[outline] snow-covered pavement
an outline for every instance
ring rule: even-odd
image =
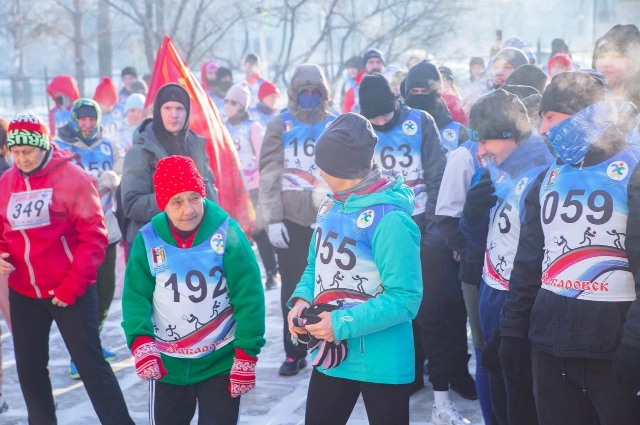
[[[283,359],[281,323],[279,301],[279,289],[266,292],[267,318],[267,343],[259,357],[257,372],[257,387],[242,399],[240,425],[286,425],[303,424],[308,381],[311,373],[311,367],[305,368],[299,375],[292,377],[282,377],[278,375],[278,369]],[[99,423],[81,381],[73,381],[68,374],[69,356],[59,333],[54,325],[50,337],[50,367],[55,399],[58,405],[57,416],[60,425],[91,425]],[[119,357],[112,365],[125,396],[131,415],[137,424],[148,424],[148,384],[136,376],[132,357],[126,346],[123,332],[120,323],[122,319],[120,300],[115,299],[101,335],[104,347],[116,352]],[[21,393],[16,372],[12,340],[4,319],[0,324],[2,328],[2,340],[4,383],[3,392],[10,407],[8,411],[0,415],[0,425],[27,425],[27,412]],[[426,388],[415,394],[411,400],[411,425],[428,425],[430,420],[433,395],[430,385],[425,377]],[[465,400],[452,393],[453,400],[461,413],[474,425],[483,424],[478,402]],[[368,423],[363,403],[360,399],[348,424],[363,425]],[[473,357],[469,366],[473,373],[475,365]]]

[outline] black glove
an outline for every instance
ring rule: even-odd
[[[503,371],[507,374],[513,377],[520,377],[524,376],[526,359],[525,346],[526,341],[524,339],[511,337],[502,337],[499,350],[499,358]]]
[[[617,349],[615,355],[613,362],[613,374],[615,381],[621,385],[628,387],[634,387],[636,391],[640,390],[640,363],[640,349],[624,343],[621,343]]]
[[[492,182],[489,170],[485,169],[480,180],[467,191],[466,199],[463,211],[463,215],[470,219],[481,219],[487,210],[491,209],[497,202],[498,198],[495,194],[495,189]]]
[[[490,372],[497,372],[501,370],[501,365],[499,357],[499,353],[501,341],[500,331],[496,329],[488,341],[486,342],[481,354],[481,362],[482,366]]]
[[[339,308],[337,306],[329,304],[316,304],[314,305],[300,310],[298,317],[294,317],[292,320],[295,326],[299,327],[303,327],[308,324],[318,324],[322,319],[318,316],[323,312],[330,312]],[[308,334],[299,334],[298,340],[303,343],[308,345],[308,349],[311,351],[316,348],[321,341],[307,333]]]

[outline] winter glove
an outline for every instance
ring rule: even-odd
[[[499,350],[499,360],[505,373],[513,377],[522,377],[525,372],[525,365],[526,359],[525,346],[526,342],[524,339],[511,337],[502,337]]]
[[[481,362],[482,366],[490,372],[497,372],[501,370],[501,365],[499,356],[499,352],[501,343],[501,338],[499,329],[496,329],[488,341],[486,342],[481,354]]]
[[[315,366],[321,366],[326,370],[340,365],[345,360],[348,353],[347,344],[345,341],[338,341],[330,342],[318,339],[307,333],[304,337],[297,339],[301,342],[307,344],[309,352],[320,349],[311,365]],[[337,306],[329,304],[317,304],[307,308],[301,309],[300,316],[292,319],[296,326],[304,326],[308,324],[315,324],[321,321],[319,315],[323,312],[330,312],[339,308]]]
[[[498,198],[495,194],[495,189],[492,182],[489,170],[485,169],[480,180],[467,191],[466,200],[463,209],[463,215],[469,219],[481,219],[487,210],[491,209],[497,202]]]
[[[281,222],[279,223],[268,224],[268,235],[270,242],[274,247],[282,249],[288,249],[290,240],[289,236],[288,231],[284,223]]]
[[[321,366],[325,370],[339,366],[346,358],[348,353],[347,345],[346,341],[339,341],[329,342],[325,340],[320,340],[320,343],[318,347],[319,350],[315,358],[312,363],[313,367]]]
[[[637,394],[640,389],[640,349],[624,343],[621,343],[618,347],[615,354],[613,362],[613,374],[614,378],[617,383],[626,387],[634,387]]]
[[[168,374],[162,363],[161,358],[154,341],[150,336],[139,336],[134,342],[131,349],[135,362],[136,372],[140,378],[146,381],[154,380],[158,381]]]
[[[115,190],[119,185],[121,180],[120,176],[117,175],[115,171],[111,170],[107,170],[105,171],[101,171],[98,180],[99,189],[100,188]]]
[[[240,348],[236,348],[236,352],[230,374],[230,383],[228,388],[232,398],[235,398],[247,393],[255,387],[256,383],[255,369],[258,359],[249,355]]]

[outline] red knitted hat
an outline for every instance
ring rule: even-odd
[[[276,85],[268,81],[264,81],[261,85],[258,92],[258,100],[261,101],[266,97],[272,94],[280,94],[280,92]]]
[[[94,100],[98,103],[102,105],[109,106],[115,106],[118,102],[118,95],[117,90],[115,85],[109,77],[105,77],[99,84],[96,88],[94,96]]]
[[[156,200],[159,209],[164,211],[170,199],[176,195],[184,192],[193,191],[199,193],[204,197],[206,194],[204,181],[202,177],[199,173],[193,160],[188,157],[175,155],[159,160],[156,167],[156,171],[153,177]]]
[[[570,56],[565,53],[557,53],[548,60],[547,66],[547,70],[550,70],[552,66],[557,64],[568,70],[572,70],[572,61]]]

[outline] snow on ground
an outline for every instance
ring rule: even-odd
[[[240,425],[303,425],[308,381],[311,373],[311,367],[304,368],[299,375],[292,377],[282,377],[278,375],[278,368],[283,360],[282,337],[279,297],[279,289],[266,292],[267,320],[267,343],[259,357],[257,372],[257,387],[242,399]],[[50,367],[55,399],[58,405],[57,416],[59,425],[93,425],[99,423],[81,381],[72,380],[68,375],[69,355],[55,324],[50,334]],[[101,335],[104,347],[116,352],[119,357],[112,365],[124,394],[130,413],[136,424],[148,424],[148,384],[137,377],[132,356],[126,347],[124,334],[120,325],[122,318],[120,299],[115,299]],[[4,394],[10,407],[8,411],[0,415],[0,425],[27,425],[27,412],[21,393],[16,372],[12,339],[5,323],[2,319],[2,367],[4,374]],[[434,394],[425,376],[426,387],[411,398],[411,425],[429,425]],[[467,401],[452,392],[452,399],[463,416],[474,425],[483,424],[478,401]],[[368,423],[363,403],[360,398],[349,421],[349,425],[364,425]],[[475,358],[471,358],[469,366],[472,373],[475,369]],[[195,417],[191,424],[198,423]]]

